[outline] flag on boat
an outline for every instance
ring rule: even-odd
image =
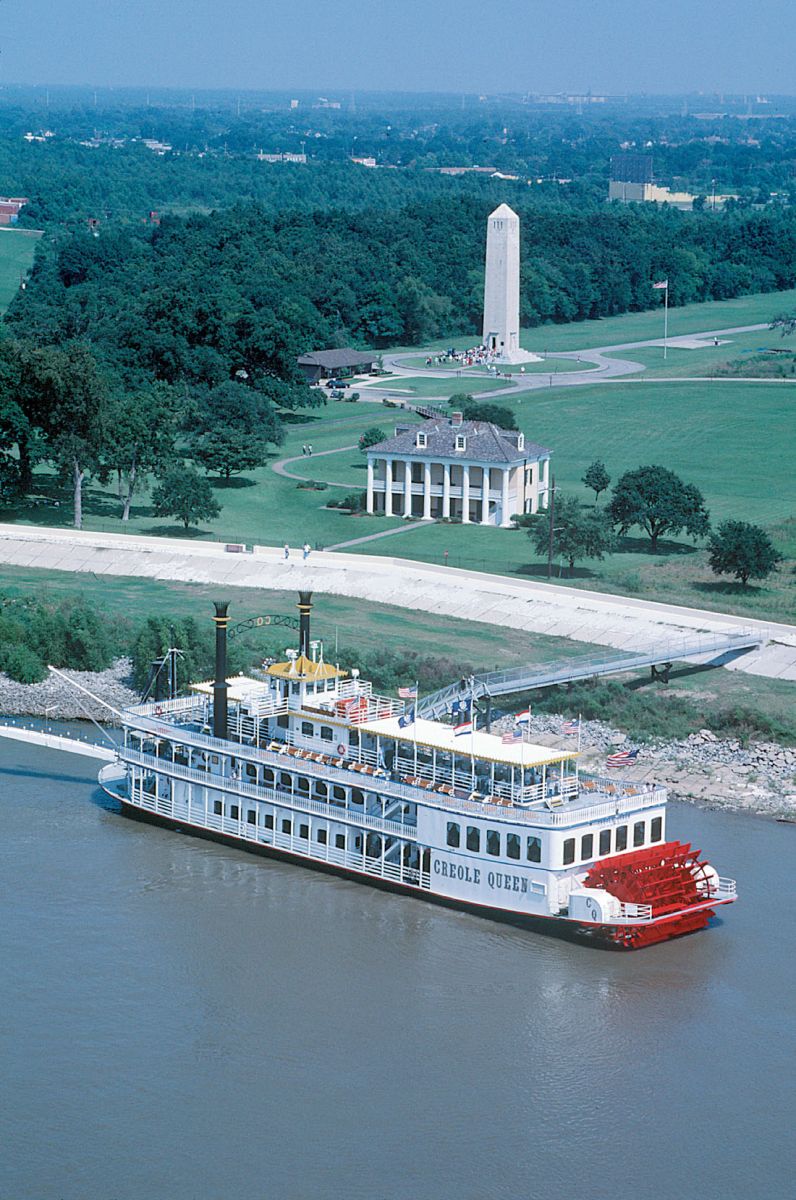
[[[398,718],[398,724],[400,728],[404,728],[413,723],[415,719],[415,706],[411,705],[407,712]]]
[[[667,290],[669,285],[668,279],[665,280],[654,282],[651,285],[653,289],[660,290]]]
[[[364,722],[368,717],[369,706],[367,697],[363,696],[346,708],[346,716],[351,723],[358,724]]]
[[[454,736],[460,736],[474,733],[473,732],[473,724],[471,720],[467,720],[454,727]]]
[[[634,765],[639,752],[638,748],[635,749],[618,751],[608,756],[606,760],[606,767],[613,769]]]
[[[509,732],[503,734],[501,739],[503,744],[515,744],[523,740],[523,733],[522,729],[515,726],[515,728]]]
[[[466,719],[469,712],[469,700],[457,700],[452,701],[450,712],[454,718],[459,718]]]
[[[562,733],[566,736],[578,735],[580,726],[580,721],[568,720],[562,726]]]
[[[527,709],[515,715],[514,720],[515,724],[526,724],[530,722],[531,714],[530,709]]]
[[[418,695],[418,685],[416,684],[409,687],[399,687],[398,692],[399,697],[403,699],[416,699]]]

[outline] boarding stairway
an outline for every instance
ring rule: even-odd
[[[705,665],[720,665],[740,654],[759,648],[766,639],[761,632],[752,630],[718,634],[685,635],[681,638],[664,641],[642,649],[606,651],[547,663],[541,663],[467,677],[420,698],[417,704],[418,715],[428,719],[440,719],[450,712],[454,703],[485,701],[501,695],[520,693],[590,678],[650,668],[655,676],[668,681],[668,672],[674,662],[702,659]]]

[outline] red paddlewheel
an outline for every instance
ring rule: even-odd
[[[661,845],[605,859],[591,868],[584,883],[585,887],[603,889],[623,902],[651,905],[654,919],[677,913],[668,920],[659,921],[654,925],[605,927],[605,933],[615,944],[630,948],[638,948],[703,928],[714,914],[711,910],[681,911],[705,901],[708,893],[698,885],[708,880],[707,864],[699,860],[700,851],[692,851],[690,844],[670,842]]]

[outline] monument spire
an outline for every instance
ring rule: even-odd
[[[519,216],[504,202],[488,216],[487,228],[485,288],[484,299],[483,342],[496,361],[508,363],[539,361],[539,357],[520,349],[519,291],[520,253]]]

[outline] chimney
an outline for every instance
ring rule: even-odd
[[[215,612],[214,621],[216,628],[215,663],[215,677],[213,689],[213,736],[220,739],[227,739],[228,715],[227,654],[228,602],[214,602]]]
[[[312,591],[300,591],[298,606],[300,617],[299,644],[299,653],[308,658],[310,657],[310,615],[312,607]]]
[[[463,423],[463,413],[460,411],[454,411],[451,415],[451,426],[461,426]]]

